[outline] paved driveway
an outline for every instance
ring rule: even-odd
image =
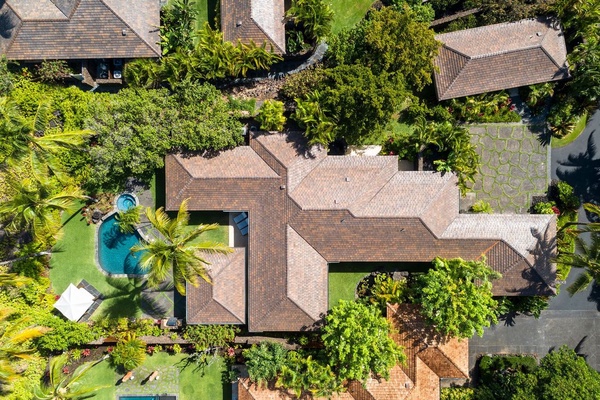
[[[600,371],[600,286],[592,285],[585,291],[570,297],[564,288],[574,281],[579,273],[578,269],[573,269],[560,294],[552,299],[548,310],[544,311],[539,319],[531,317],[520,316],[511,321],[502,321],[497,325],[486,330],[482,338],[476,337],[470,340],[470,364],[472,368],[477,355],[488,353],[533,353],[542,358],[549,350],[565,344],[575,349],[580,354],[585,356],[592,367]],[[591,118],[585,130],[576,141],[563,148],[551,150],[551,178],[565,180],[573,186],[577,195],[584,201],[600,201],[600,152],[596,147],[600,142],[600,109]],[[580,220],[587,219],[584,211],[580,210]]]

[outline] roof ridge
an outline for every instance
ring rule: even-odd
[[[252,12],[250,12],[250,19],[255,25],[269,40],[272,44],[274,44],[276,48],[280,50],[284,55],[285,53],[285,49],[281,49],[281,48],[278,44],[274,42],[271,37],[262,27],[252,16]],[[250,10],[252,10],[252,0],[250,3]]]
[[[118,14],[103,0],[96,0],[102,3],[108,10],[128,27],[135,35],[139,39],[147,46],[149,47],[151,51],[157,55],[159,57],[163,56],[162,55],[162,54],[157,53],[153,46],[147,42],[144,38],[140,36],[136,30],[126,21]]]
[[[419,354],[426,350],[431,349],[437,352],[444,357],[445,361],[446,360],[455,367],[457,371],[458,371],[462,374],[464,378],[468,378],[467,374],[464,373],[451,358],[446,355],[439,347],[440,346],[431,346],[427,345],[427,347],[421,351],[417,352],[416,357],[420,358],[431,370],[435,372],[428,364],[423,358],[419,357]],[[438,375],[439,377],[443,378],[442,376]]]
[[[461,74],[464,70],[467,65],[469,64],[472,59],[471,57],[465,55],[466,61],[454,78],[446,88],[444,92],[444,94],[449,92],[452,87],[461,76]],[[462,55],[462,53],[457,51],[456,52],[456,53]],[[444,98],[440,95],[440,99]]]
[[[517,48],[518,49],[506,50],[502,50],[494,52],[484,54],[470,57],[470,59],[477,60],[495,56],[509,54],[538,48],[542,48],[541,42],[540,44],[536,44]]]

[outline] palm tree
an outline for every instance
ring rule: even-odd
[[[71,376],[63,374],[63,369],[68,359],[68,354],[64,353],[50,360],[48,377],[47,382],[41,382],[40,386],[35,388],[34,395],[37,400],[72,400],[85,399],[96,395],[93,393],[109,386],[88,386],[80,382],[83,377],[96,365],[105,359],[105,358],[95,362],[88,362],[79,367]]]
[[[600,234],[593,233],[589,244],[580,236],[575,237],[575,252],[571,253],[564,253],[558,256],[558,261],[566,265],[585,269],[567,289],[571,296],[578,292],[585,290],[593,280],[600,281]]]
[[[131,248],[131,252],[142,252],[140,262],[142,268],[149,271],[148,281],[149,287],[156,287],[169,278],[173,280],[175,287],[180,294],[185,295],[187,282],[198,287],[200,277],[210,283],[210,278],[207,273],[206,267],[209,263],[200,256],[202,252],[228,254],[233,250],[222,243],[212,242],[196,242],[197,238],[205,232],[217,229],[219,224],[203,224],[193,227],[189,227],[189,214],[187,210],[188,198],[181,203],[176,219],[170,219],[162,207],[153,212],[149,207],[146,211],[146,215],[153,226],[160,235],[155,236],[153,240],[146,242],[141,242]]]
[[[118,222],[118,227],[122,233],[133,233],[136,225],[140,223],[140,214],[143,206],[135,206],[128,209],[124,211],[119,211],[116,215],[116,219]]]
[[[13,313],[11,309],[7,307],[0,308],[0,382],[7,383],[15,379],[18,375],[15,368],[15,363],[19,360],[26,360],[30,358],[31,354],[34,350],[27,347],[23,344],[32,339],[42,336],[49,329],[36,326],[30,326],[30,317],[23,317],[16,320],[8,320]]]
[[[46,175],[49,171],[63,181],[64,175],[62,166],[57,154],[62,149],[77,149],[82,147],[87,136],[91,134],[89,130],[70,131],[64,132],[59,129],[48,129],[51,115],[51,104],[47,102],[39,103],[35,117],[28,119],[22,116],[19,111],[17,106],[13,101],[6,98],[0,98],[0,136],[3,140],[4,144],[1,154],[0,162],[5,162],[12,165],[20,165],[24,160],[28,160],[34,172]]]
[[[9,200],[0,205],[0,218],[11,220],[6,228],[15,231],[25,229],[30,231],[35,239],[43,241],[49,236],[53,236],[60,228],[60,218],[57,212],[64,211],[70,208],[75,200],[84,199],[78,188],[66,188],[57,194],[48,180],[37,181],[30,179],[26,179],[19,181],[17,177],[9,177],[9,184],[16,194]]]

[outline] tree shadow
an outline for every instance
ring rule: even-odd
[[[110,307],[105,307],[99,315],[100,317],[114,319],[114,318],[131,317],[135,316],[136,311],[140,309],[141,299],[141,295],[147,283],[145,279],[139,278],[121,278],[107,277],[106,282],[114,289],[103,294],[104,301],[110,303]]]
[[[595,302],[596,304],[596,308],[599,312],[600,310],[600,285],[594,281],[592,284],[592,288],[590,293],[586,299],[590,302]]]
[[[595,129],[589,135],[587,140],[586,149],[578,154],[569,154],[566,160],[558,160],[559,166],[556,171],[557,177],[571,185],[574,189],[574,193],[584,202],[596,202],[600,201],[600,160],[598,157],[597,147],[594,137]]]

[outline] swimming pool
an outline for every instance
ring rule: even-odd
[[[118,211],[125,211],[137,205],[137,199],[132,194],[128,193],[124,193],[120,195],[119,195],[116,201],[116,206]]]
[[[119,400],[156,400],[158,399],[157,396],[121,396],[120,395]]]
[[[100,226],[98,232],[98,261],[102,269],[111,274],[145,275],[139,264],[140,253],[131,253],[130,249],[142,239],[137,231],[131,234],[121,232],[118,225],[115,213],[104,220]]]

